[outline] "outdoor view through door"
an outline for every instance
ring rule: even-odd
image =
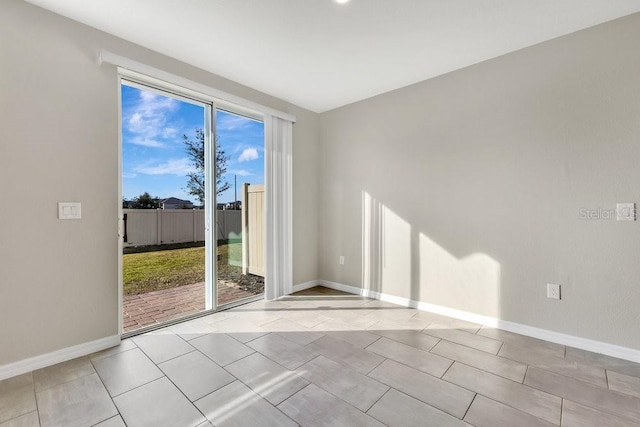
[[[264,123],[225,111],[216,110],[216,162],[217,168],[216,191],[217,289],[217,302],[219,306],[264,293],[264,130]]]
[[[262,122],[217,109],[214,105],[177,96],[123,80],[121,85],[122,135],[122,222],[123,332],[128,333],[264,293],[263,253],[264,127]],[[216,129],[215,145],[208,136],[212,127]],[[206,263],[207,254],[216,259]]]

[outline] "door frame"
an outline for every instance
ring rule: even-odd
[[[123,278],[122,265],[123,237],[122,178],[122,110],[121,87],[123,81],[139,85],[148,90],[204,105],[207,112],[205,123],[205,162],[209,167],[210,175],[215,177],[215,149],[216,111],[221,110],[263,122],[265,126],[265,184],[272,181],[272,175],[283,172],[289,179],[286,190],[291,191],[291,163],[286,171],[279,171],[267,162],[271,148],[267,119],[278,117],[295,122],[294,116],[213,89],[107,52],[101,52],[100,61],[117,65],[118,89],[118,201],[118,330],[123,338],[199,317],[224,309],[267,298],[270,279],[265,278],[265,293],[261,295],[218,306],[217,298],[215,250],[216,246],[215,237],[215,221],[216,193],[211,185],[205,187],[205,284],[205,310],[163,323],[159,326],[153,325],[136,330],[130,333],[123,333]],[[265,221],[265,253],[271,247],[268,236],[274,234],[267,232],[274,226],[273,221]],[[287,244],[277,249],[290,256],[292,250],[290,238]],[[267,193],[273,191],[275,196],[280,193],[279,189],[266,188]],[[204,91],[190,89],[184,86],[195,87]],[[131,70],[132,68],[141,69],[146,73]],[[282,224],[287,228],[291,229],[291,224]],[[160,75],[162,79],[150,75]],[[290,221],[290,216],[282,220]]]

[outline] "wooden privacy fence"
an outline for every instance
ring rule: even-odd
[[[205,210],[159,209],[122,209],[126,219],[125,224],[125,247],[134,246],[156,245],[205,241]],[[227,240],[240,239],[242,230],[241,219],[241,211],[225,210],[217,210],[216,215],[217,226],[215,240]]]
[[[242,232],[243,274],[252,274],[264,277],[264,249],[265,245],[264,230],[265,226],[264,193],[264,185],[252,185],[244,183],[242,190],[243,197],[242,202]]]

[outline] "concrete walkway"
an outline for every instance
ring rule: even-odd
[[[205,295],[204,282],[187,285],[136,295],[125,295],[123,299],[123,331],[128,332],[143,327],[199,312],[205,309]],[[219,305],[254,296],[252,293],[225,285],[218,282],[218,301]]]

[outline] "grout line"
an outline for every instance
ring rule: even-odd
[[[33,395],[36,408],[36,411],[38,419],[39,425],[42,425],[41,417],[40,416],[37,394],[35,390],[35,381],[33,377],[33,370],[29,373],[31,374],[33,390]],[[95,367],[94,370],[95,372]]]
[[[74,381],[84,378],[93,374],[97,374],[96,368],[92,366],[93,372],[87,373],[70,379],[66,379],[61,382],[53,384],[36,391],[35,388],[36,387],[35,380],[33,381],[34,391],[36,394],[50,389],[62,385],[67,384]],[[45,369],[49,368],[65,363],[69,362],[69,361],[78,359],[85,358],[91,363],[91,361],[88,356],[82,356],[75,359],[71,359],[68,361],[49,366],[41,369]],[[32,372],[32,378],[33,376],[33,370]]]
[[[377,355],[383,358],[383,360],[377,364],[376,365],[376,366],[371,369],[365,374],[364,375],[368,377],[371,372],[373,371],[383,363],[387,360],[389,360],[389,359],[376,353],[369,351],[370,352],[369,353]],[[364,351],[368,351],[369,350],[364,349]],[[369,378],[371,378],[370,376]]]
[[[103,420],[91,425],[91,427],[93,427],[97,426],[102,423],[106,422],[117,417],[118,417],[122,420],[126,427],[126,423],[124,423],[124,420],[119,412],[118,413],[118,414],[112,416],[104,420]],[[117,410],[117,407],[116,408]]]
[[[364,411],[363,412],[368,415],[370,416],[372,416],[368,414],[368,411],[372,409],[380,400],[390,392],[393,388],[385,384],[378,381],[381,384],[388,387],[388,390],[386,391],[374,402]]]
[[[527,414],[539,419],[544,419],[538,416],[524,410],[515,407],[510,404],[492,397],[486,396],[472,389],[449,381],[445,379],[442,380],[445,382],[476,394],[473,400],[475,400],[475,397],[479,395],[485,398],[503,405],[508,407],[516,411]],[[541,391],[547,394],[554,396],[559,397],[548,392],[529,386],[525,384],[521,384],[524,386],[536,390]],[[514,381],[515,384],[520,384],[518,383]],[[488,373],[492,376],[493,374]],[[455,363],[460,363],[459,361]]]
[[[160,368],[160,365],[187,355],[199,350],[195,349],[197,348],[193,348],[193,349],[187,352],[170,358],[157,363],[155,362],[147,355],[152,362],[153,363],[159,368]]]
[[[429,349],[424,351],[426,351],[430,353],[438,355],[436,354],[438,353],[433,353],[433,350],[443,341],[447,341],[440,338],[438,338],[438,341]]]
[[[444,379],[444,377],[452,367],[455,363],[461,363],[456,360],[452,360],[452,362],[442,375],[439,377],[437,377],[444,381],[448,381]]]
[[[478,393],[476,392],[470,403],[462,417],[459,419],[463,420],[465,420],[464,419],[468,413],[475,400],[478,395]]]
[[[114,400],[114,396],[112,396],[105,384],[104,381],[98,372],[98,371],[93,363],[93,360],[89,359],[90,362],[96,374],[108,396],[117,412],[117,416],[120,416],[121,419],[124,423],[124,418],[120,412],[120,411]],[[121,353],[117,353],[115,354],[119,354]],[[126,427],[126,422],[125,425]]]
[[[138,385],[128,390],[122,392],[116,395],[112,396],[112,400],[125,394],[131,391],[138,389],[151,383],[159,380],[166,377],[166,376],[163,371],[159,371],[163,374],[162,376],[146,382],[143,384]],[[111,397],[111,395],[108,389],[107,390],[108,393]]]
[[[201,352],[201,354],[202,354],[218,366],[225,370],[231,375],[235,377],[235,376],[228,371],[226,369],[226,367],[252,356],[256,354],[260,354],[261,355],[269,360],[272,360],[258,351],[251,349],[253,350],[253,352],[225,365],[221,365],[214,361],[205,354]]]
[[[202,411],[195,405],[195,401],[191,401],[191,400],[184,392],[169,376],[165,374],[164,376],[184,397],[195,409],[203,415],[204,419],[203,423],[208,421],[210,421]],[[215,390],[210,393],[204,394],[206,395],[199,398],[201,399],[210,394],[213,393],[218,390],[224,386],[221,387]],[[155,366],[159,369],[160,369],[157,365]],[[198,425],[202,424],[202,423],[198,424]],[[161,378],[157,379],[160,380]],[[198,400],[200,399],[195,399]]]

